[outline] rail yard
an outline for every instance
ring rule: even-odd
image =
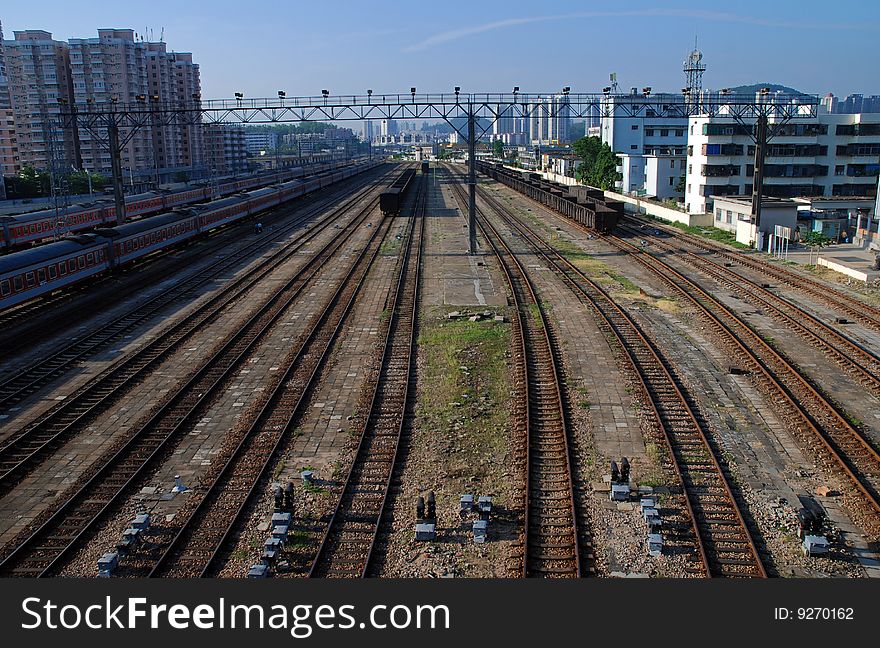
[[[69,240],[26,248],[38,231],[7,227],[11,246],[25,247],[0,259],[4,288],[0,314],[0,575],[13,577],[572,578],[639,576],[684,578],[879,577],[880,552],[880,293],[824,280],[758,252],[744,251],[629,213],[597,189],[562,186],[487,160],[476,163],[476,254],[468,254],[468,172],[460,164],[362,161],[342,167],[304,169],[211,196],[149,197],[160,212],[117,226],[105,205]]]

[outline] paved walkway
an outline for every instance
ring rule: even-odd
[[[848,268],[867,274],[869,282],[880,277],[880,271],[873,270],[873,265],[877,252],[866,250],[854,244],[835,244],[814,252],[805,248],[789,249],[787,260],[802,264],[815,264],[817,257]]]

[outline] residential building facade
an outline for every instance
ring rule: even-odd
[[[146,100],[150,93],[147,60],[148,44],[136,39],[132,29],[99,29],[97,38],[70,39],[70,66],[75,100],[78,105],[119,103],[132,104]],[[132,132],[123,127],[120,131],[120,139],[127,142],[121,149],[121,163],[125,174],[130,178],[148,179],[155,174],[156,166],[151,129],[143,127]],[[98,129],[97,134],[82,126],[78,133],[83,168],[109,175],[111,171],[110,153],[106,146],[107,136],[106,129]]]
[[[237,125],[232,125],[212,123],[203,126],[203,139],[205,147],[205,162],[211,176],[233,175],[248,171],[247,148],[244,128]]]
[[[795,120],[780,126],[766,149],[763,196],[789,198],[801,196],[875,196],[877,191],[877,176],[880,169],[880,114],[828,114],[820,113],[814,120]],[[728,195],[747,195],[752,193],[755,149],[751,135],[752,125],[741,125],[726,117],[692,117],[688,129],[689,134],[685,202],[689,213],[707,213],[713,210],[714,197]]]
[[[9,91],[9,87],[3,43],[2,23],[0,23],[0,201],[6,198],[5,182],[2,178],[6,175],[12,176],[17,172],[17,140],[14,127],[14,118]]]
[[[3,40],[5,64],[15,131],[15,143],[18,159],[13,164],[15,172],[28,165],[45,170],[51,169],[53,163],[64,166],[78,163],[78,150],[76,134],[62,126],[61,112],[63,107],[72,103],[74,99],[71,83],[69,49],[67,43],[53,40],[51,33],[39,30],[14,31],[14,40]],[[6,129],[9,120],[4,119]]]
[[[266,128],[251,128],[244,131],[247,152],[252,155],[257,156],[262,152],[275,151],[278,146],[278,134],[275,130]]]

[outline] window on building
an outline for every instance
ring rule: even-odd
[[[633,124],[632,126],[631,124],[631,130],[638,130],[638,126],[637,124]]]
[[[687,187],[687,192],[690,193],[691,191],[691,184],[688,184]]]
[[[722,211],[720,208],[716,208],[715,213],[715,218],[718,222],[722,220]]]
[[[835,168],[835,175],[838,176],[843,176],[845,173],[845,165],[836,165]]]
[[[660,136],[663,137],[668,137],[669,133],[669,130],[667,129],[662,129],[660,132]]]
[[[674,160],[670,160],[670,168],[674,170],[675,162]]]
[[[671,176],[668,180],[668,182],[669,186],[673,186],[673,180],[674,180]]]
[[[654,130],[652,129],[647,129],[646,127],[645,132],[645,136],[653,136],[654,134]]]
[[[638,146],[634,144],[630,146],[631,150],[637,150]]]
[[[692,169],[692,165],[688,165],[688,174],[691,174],[693,172]]]

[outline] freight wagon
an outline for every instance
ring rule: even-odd
[[[600,189],[580,186],[573,187],[546,180],[538,174],[513,171],[498,163],[487,162],[477,160],[476,170],[508,186],[532,199],[545,205],[569,219],[587,227],[605,233],[612,231],[624,213],[622,201],[607,200]]]

